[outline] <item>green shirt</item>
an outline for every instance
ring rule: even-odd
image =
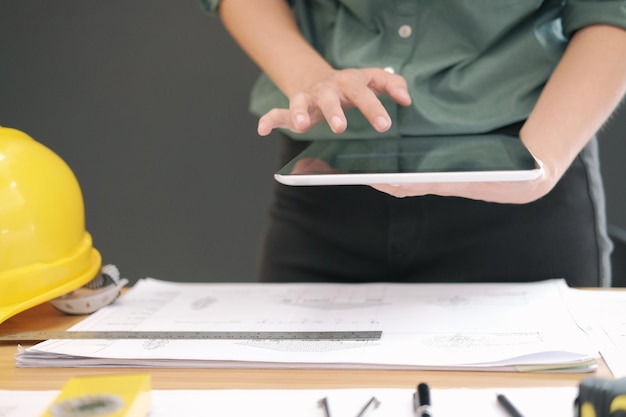
[[[343,137],[370,138],[385,136],[476,133],[488,131],[525,119],[533,107],[543,86],[560,58],[569,38],[577,30],[587,25],[606,23],[626,28],[626,0],[290,0],[291,5],[304,36],[335,68],[379,67],[388,69],[406,78],[413,102],[410,107],[398,106],[386,96],[381,97],[393,121],[391,129],[383,134],[377,133],[356,109],[348,110],[348,127]],[[251,111],[259,116],[276,107],[288,108],[288,100],[266,76],[262,74],[251,92]],[[323,123],[302,135],[288,133],[296,138],[321,139],[337,136]],[[209,13],[216,13],[221,0],[200,0]]]

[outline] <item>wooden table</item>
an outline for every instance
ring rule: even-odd
[[[144,372],[151,374],[153,389],[235,389],[269,388],[280,389],[333,388],[414,388],[418,382],[426,381],[434,388],[457,388],[462,387],[483,388],[549,386],[577,386],[582,379],[590,376],[611,377],[610,371],[603,362],[595,373],[525,373],[477,371],[473,372],[373,370],[290,370],[224,369],[98,368],[16,368],[14,359],[17,349],[16,342],[0,342],[0,389],[31,390],[60,389],[70,377],[86,375],[121,374]],[[48,302],[19,314],[0,324],[0,332],[65,330],[85,317],[82,316],[68,316],[56,310]]]

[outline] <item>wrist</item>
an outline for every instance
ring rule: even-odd
[[[519,135],[522,142],[527,148],[538,164],[542,169],[542,175],[538,178],[536,183],[537,193],[542,196],[548,193],[559,181],[571,163],[572,159],[564,157],[565,153],[559,151],[558,142],[556,139],[541,135],[536,132],[532,132],[524,125],[521,130]]]

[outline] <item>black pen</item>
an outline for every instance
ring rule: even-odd
[[[497,394],[497,400],[500,405],[506,410],[511,417],[524,417],[521,413],[504,394]]]
[[[430,396],[430,390],[429,386],[425,383],[420,383],[417,387],[417,392],[414,396],[414,402],[415,412],[418,417],[432,417],[431,401]]]

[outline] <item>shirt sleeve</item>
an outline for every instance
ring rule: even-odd
[[[566,36],[571,37],[577,30],[590,25],[597,24],[605,24],[614,25],[626,29],[626,0],[568,0],[563,11],[563,31]]]
[[[199,0],[199,1],[201,5],[204,9],[206,11],[210,14],[213,15],[217,15],[218,13],[218,8],[221,1],[222,0]]]

